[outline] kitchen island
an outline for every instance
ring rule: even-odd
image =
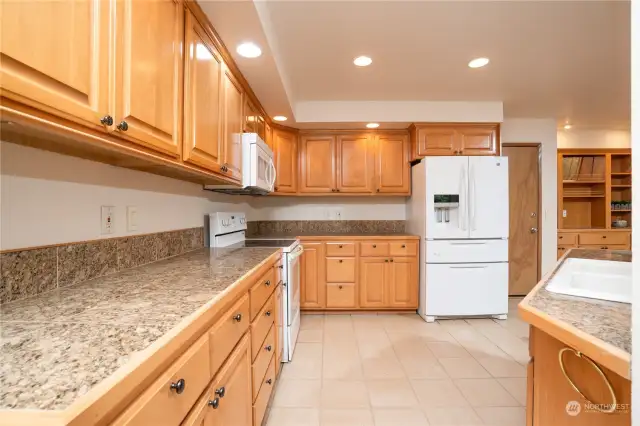
[[[230,408],[215,410],[222,416],[232,408],[238,412],[237,425],[252,425],[252,403],[259,406],[253,408],[253,416],[261,421],[271,392],[251,392],[252,385],[260,385],[266,373],[274,384],[275,349],[262,357],[261,344],[275,338],[275,297],[280,283],[277,266],[281,250],[252,248],[232,249],[215,249],[203,248],[189,253],[60,289],[32,298],[0,306],[0,424],[78,425],[127,424],[160,424],[180,424],[189,411],[198,411],[198,397],[206,403],[212,400],[206,390],[210,383],[225,379],[225,371],[250,371],[244,381],[248,388],[248,392],[224,398]],[[257,364],[253,380],[252,360]],[[243,421],[241,412],[245,412],[247,421]]]
[[[531,357],[527,377],[527,426],[554,426],[577,425],[585,426],[608,425],[631,425],[631,376],[630,371],[631,349],[631,304],[565,295],[548,291],[547,286],[568,259],[586,259],[622,262],[631,262],[631,251],[573,249],[560,259],[554,270],[544,278],[519,305],[519,313],[524,320],[531,324],[529,352]]]

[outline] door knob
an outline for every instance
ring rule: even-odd
[[[530,229],[530,233],[536,233],[538,232],[538,228],[534,227],[533,227],[531,228]]]
[[[535,212],[531,212],[530,216],[533,218],[537,217],[537,213]]]

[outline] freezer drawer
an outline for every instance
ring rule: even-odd
[[[473,264],[426,264],[426,314],[432,316],[462,316],[507,314],[508,310],[508,263],[477,263]]]
[[[426,263],[456,263],[495,262],[508,262],[508,240],[437,240],[435,241],[426,241]]]

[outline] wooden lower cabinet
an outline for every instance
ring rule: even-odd
[[[580,248],[598,250],[631,250],[631,230],[614,230],[586,229],[584,230],[558,230],[557,245],[557,254],[559,259],[572,248]]]
[[[209,388],[200,399],[190,414],[181,425],[183,426],[252,426],[252,395],[250,341],[248,333],[241,341],[222,367]],[[165,422],[155,424],[171,424]]]
[[[300,260],[300,305],[302,309],[322,309],[326,307],[325,290],[325,285],[326,281],[325,274],[325,242],[308,242],[304,241],[302,245],[304,250]]]
[[[618,407],[615,413],[608,414],[599,412],[589,405],[572,386],[561,370],[558,351],[568,346],[538,329],[531,326],[531,338],[530,353],[532,360],[528,367],[527,404],[527,426],[631,426],[631,382],[604,367],[600,366],[610,384],[617,399]],[[610,391],[604,379],[588,361],[574,355],[573,351],[566,351],[562,358],[567,375],[579,390],[595,404],[611,404],[612,398]]]
[[[364,308],[382,308],[386,306],[387,298],[385,297],[388,274],[387,265],[390,259],[386,258],[375,258],[360,258],[360,268],[359,282],[360,290],[360,306]]]

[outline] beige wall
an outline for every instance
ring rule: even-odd
[[[250,210],[246,197],[230,196],[204,191],[200,185],[116,167],[3,142],[0,143],[0,249],[10,249],[147,233],[201,226],[205,225],[205,215],[216,210]],[[115,205],[115,233],[101,236],[100,215],[102,205]],[[138,231],[126,232],[126,206],[136,206],[138,210]]]
[[[630,148],[631,144],[631,135],[629,131],[621,130],[581,130],[572,129],[568,130],[561,130],[557,132],[558,148]]]
[[[549,272],[555,264],[557,259],[557,138],[556,119],[505,119],[501,127],[501,135],[502,143],[515,142],[541,142],[541,179],[542,203],[541,210],[542,214],[540,225],[542,229],[542,256],[541,269],[543,274]]]

